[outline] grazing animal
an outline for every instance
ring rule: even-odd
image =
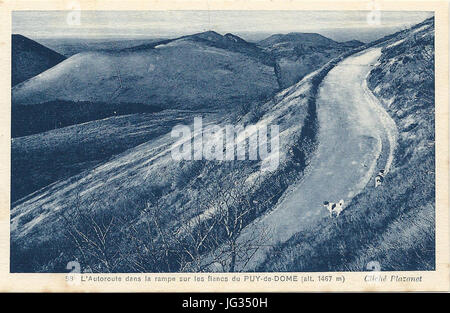
[[[333,213],[336,213],[336,217],[338,217],[343,210],[344,208],[344,201],[342,198],[338,203],[334,203],[326,201],[324,201],[323,205],[329,212],[331,218],[333,215]]]
[[[385,174],[385,170],[383,168],[382,171],[381,169],[375,178],[375,188],[379,186],[383,183]]]

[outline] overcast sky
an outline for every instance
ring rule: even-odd
[[[368,41],[407,27],[422,21],[434,14],[430,12],[381,12],[379,25],[367,23],[368,11],[82,11],[79,26],[68,23],[68,11],[14,11],[12,22],[12,31],[32,38],[58,38],[69,37],[92,38],[125,37],[172,37],[210,30],[214,30],[220,33],[234,33],[245,38],[259,33],[267,34],[297,32],[316,32],[332,37],[336,40],[345,40],[356,39]]]

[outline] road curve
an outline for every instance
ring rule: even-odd
[[[253,271],[264,261],[266,254],[274,244],[286,241],[293,235],[303,229],[304,225],[308,225],[328,215],[328,211],[322,205],[323,201],[336,202],[343,198],[346,204],[368,184],[372,184],[374,176],[379,169],[388,168],[391,162],[396,139],[396,125],[367,87],[366,78],[372,67],[381,54],[381,48],[373,48],[346,58],[328,73],[319,89],[317,101],[319,128],[317,151],[304,178],[285,195],[272,210],[258,219],[246,228],[239,238],[240,242],[247,242],[250,236],[254,237],[256,231],[263,229],[270,233],[264,244],[247,264],[238,261],[236,269],[240,271]]]

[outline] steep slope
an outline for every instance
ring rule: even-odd
[[[13,105],[11,109],[11,135],[13,138],[26,136],[68,126],[105,118],[113,116],[117,116],[138,113],[151,113],[161,111],[161,108],[151,105],[132,103],[104,103],[84,102],[62,101],[52,101],[30,105]]]
[[[197,260],[188,261],[190,267],[185,267],[187,254],[205,253],[205,248],[174,254],[183,248],[190,249],[189,239],[182,235],[193,219],[211,216],[221,203],[234,202],[235,207],[251,204],[245,226],[274,207],[280,199],[287,199],[287,190],[307,174],[306,169],[315,146],[316,126],[315,92],[323,77],[335,63],[307,76],[301,81],[274,96],[271,101],[246,108],[251,111],[238,122],[254,122],[258,128],[268,124],[280,125],[280,165],[275,172],[261,174],[259,161],[216,162],[212,161],[176,162],[170,157],[170,148],[173,140],[168,133],[155,135],[147,126],[156,120],[140,120],[139,125],[143,133],[136,141],[143,140],[142,144],[128,149],[119,154],[84,167],[83,160],[92,161],[95,151],[87,151],[76,167],[84,169],[74,175],[60,180],[14,203],[11,210],[11,272],[30,271],[63,272],[68,261],[80,260],[83,270],[98,272],[178,271],[195,268]],[[357,258],[351,254],[363,246],[369,251],[378,251],[367,247],[367,243],[387,242],[397,244],[391,234],[399,231],[403,220],[397,219],[387,227],[390,232],[383,232],[383,241],[379,241],[376,232],[385,221],[397,216],[398,211],[382,206],[393,199],[400,203],[412,182],[404,179],[405,172],[396,172],[397,162],[386,181],[389,190],[404,185],[402,190],[387,200],[368,187],[349,205],[335,224],[324,218],[273,251],[261,270],[311,270],[327,268],[342,268],[343,260],[349,264]],[[149,54],[166,49],[176,55],[187,48],[221,54],[222,60],[234,52],[252,64],[262,64],[248,46],[242,54],[231,41],[243,42],[236,38],[209,32],[197,36],[162,42],[152,46],[141,46],[105,55],[114,57],[131,55],[141,61]],[[52,136],[48,137],[44,134],[17,139],[19,151],[25,153],[28,139],[34,141],[33,149],[40,150],[39,146],[49,138],[55,143],[56,149],[63,149],[67,137],[74,138],[76,147],[83,147],[82,140],[89,140],[90,133],[96,131],[97,121],[49,132]],[[113,144],[124,145],[141,131],[127,124],[115,128],[107,139]],[[223,128],[229,121],[225,117],[205,115],[204,125],[214,122]],[[409,32],[402,32],[383,45],[381,60],[388,46],[408,36]],[[389,86],[386,75],[381,75],[370,87],[373,91],[383,83]],[[94,246],[97,229],[105,232],[100,250]],[[364,138],[362,147],[371,152],[375,146],[370,138]],[[88,144],[89,149],[111,149],[94,140]],[[355,123],[369,123],[371,133],[377,127],[376,122],[366,118]],[[102,129],[109,129],[111,120],[126,120],[126,116],[101,122]],[[403,227],[401,234],[416,238],[417,230],[428,229],[415,227],[413,232],[407,233]],[[410,223],[414,210],[400,217]],[[382,213],[370,210],[374,202],[382,208]],[[359,72],[360,63],[346,67]],[[332,106],[331,96],[326,96],[327,106]],[[377,64],[373,67],[385,70],[389,67]],[[423,211],[420,217],[427,217],[429,209]],[[419,192],[411,201],[415,201],[421,197]],[[115,139],[124,130],[124,138]],[[408,206],[412,203],[405,201],[402,205]],[[418,165],[419,174],[424,174]],[[120,63],[125,69],[128,64]]]
[[[313,147],[310,137],[314,135],[314,122],[308,121],[314,117],[311,104],[311,89],[315,82],[310,79],[278,94],[273,100],[257,106],[259,114],[257,127],[272,124],[280,125],[280,163],[276,172],[265,172],[261,174],[259,161],[240,161],[230,162],[202,161],[180,162],[173,160],[170,151],[174,140],[169,133],[150,139],[139,145],[68,178],[60,180],[14,203],[11,210],[11,271],[27,271],[62,272],[69,260],[77,259],[81,261],[83,268],[95,271],[178,271],[183,259],[171,254],[169,264],[164,261],[166,257],[162,237],[144,228],[150,216],[156,216],[162,228],[169,233],[178,233],[194,218],[211,211],[212,201],[222,202],[229,201],[227,189],[255,202],[246,223],[270,208],[288,186],[302,175]],[[91,220],[115,221],[107,237],[106,255],[113,262],[107,266],[97,257],[82,252],[91,249],[88,242],[81,240],[81,251],[71,235],[75,231],[91,227],[84,219],[89,215]],[[74,137],[76,147],[83,147],[76,142],[88,141],[88,147],[103,149],[98,143],[89,144],[89,134],[96,129],[90,122],[83,128],[78,125],[52,131],[51,142],[55,149],[64,149],[67,136]],[[220,115],[215,117],[204,113],[203,126],[213,122],[221,127],[231,122]],[[36,141],[29,136],[17,139],[16,151],[26,153],[27,140]],[[125,141],[114,139],[114,135],[125,131],[132,136],[133,126],[127,130],[120,126],[108,140],[115,144]],[[138,231],[141,239],[156,248],[148,250],[134,240],[133,231]],[[47,136],[43,134],[33,136],[39,138],[32,150],[41,150],[40,146]],[[240,122],[246,124],[254,117],[250,111]],[[180,249],[175,241],[171,241],[171,252]],[[96,151],[87,151],[85,161],[93,160],[88,156]],[[104,125],[108,129],[109,122]]]
[[[392,116],[396,121],[400,131],[399,148],[397,152],[398,164],[407,164],[426,154],[434,151],[434,25],[433,20],[428,20],[414,29],[406,36],[397,39],[392,43],[384,47],[382,56],[368,78],[368,84],[377,96],[383,100]]]
[[[63,271],[67,262],[75,258],[81,261],[83,267],[95,271],[176,271],[187,268],[182,266],[186,256],[174,255],[174,251],[183,251],[192,247],[180,237],[186,246],[180,247],[180,242],[172,238],[168,247],[162,240],[165,236],[148,230],[145,226],[154,217],[167,235],[182,234],[191,221],[215,213],[216,204],[232,203],[231,199],[239,199],[233,204],[239,207],[246,203],[252,203],[244,222],[247,224],[274,206],[289,186],[302,177],[315,146],[316,127],[315,96],[319,84],[324,75],[336,63],[333,63],[273,97],[271,101],[251,107],[246,115],[233,123],[256,123],[257,128],[272,124],[280,125],[280,164],[275,172],[260,172],[260,161],[217,162],[213,161],[175,162],[170,156],[170,147],[173,141],[168,134],[157,137],[95,166],[67,179],[63,179],[13,203],[11,226],[12,232],[11,239],[12,271],[42,271],[46,272]],[[90,222],[85,219],[102,223],[114,222],[106,238],[105,256],[112,262],[107,267],[100,258],[84,254],[94,252],[88,241],[74,242],[72,235],[79,230],[91,236]],[[56,145],[64,148],[64,137],[76,135],[70,130],[82,130],[76,141],[84,141],[95,125],[87,122],[85,131],[78,126],[52,131]],[[223,127],[230,120],[207,114],[204,118],[204,125],[213,122]],[[18,148],[24,149],[29,136],[17,140]],[[192,270],[199,260],[194,260],[188,264]],[[144,248],[141,243],[153,245],[152,249]],[[46,140],[46,134],[36,135],[41,140]],[[142,243],[135,241],[136,230]],[[218,227],[213,231],[220,234],[222,229]],[[110,259],[119,252],[121,256]],[[40,143],[34,147],[39,150]]]
[[[343,198],[345,204],[363,189],[379,166],[385,167],[390,151],[394,150],[394,143],[389,140],[389,130],[396,124],[391,120],[384,123],[386,116],[378,103],[361,83],[381,53],[381,48],[372,48],[346,58],[331,69],[321,84],[316,100],[319,129],[317,137],[318,144],[315,155],[310,164],[307,173],[297,185],[292,185],[290,189],[268,214],[264,215],[246,229],[239,239],[245,242],[249,236],[254,236],[255,229],[270,230],[270,234],[264,242],[264,246],[258,250],[250,261],[237,259],[236,263],[238,271],[254,271],[263,262],[270,247],[279,242],[284,242],[300,230],[308,227],[329,214],[322,206],[323,201],[338,201]],[[342,77],[349,77],[343,83]]]
[[[356,40],[348,42],[340,43],[332,40],[319,34],[313,33],[289,33],[287,34],[275,34],[257,43],[265,51],[271,54],[276,61],[280,84],[284,87],[290,86],[298,81],[310,72],[323,66],[326,62],[344,52],[364,44]]]
[[[249,102],[266,98],[279,88],[273,66],[262,63],[262,58],[258,58],[246,51],[253,49],[251,44],[246,44],[212,32],[208,32],[172,40],[116,51],[88,52],[75,55],[53,68],[13,88],[12,93],[13,103],[23,105],[58,100],[121,103],[138,103],[155,105],[164,108],[228,108],[243,105]]]
[[[104,162],[114,156],[138,145],[168,133],[177,123],[187,123],[191,121],[193,112],[164,110],[166,111],[153,114],[143,113],[120,116],[114,116],[109,118],[51,130],[43,133],[12,139],[11,144],[11,201],[14,202],[34,192],[59,180],[68,178]]]
[[[364,191],[354,198],[337,220],[323,219],[295,235],[288,241],[275,247],[259,270],[264,271],[356,271],[371,270],[370,262],[377,262],[382,270],[390,271],[403,270],[433,270],[435,266],[435,198],[434,83],[434,20],[431,18],[411,28],[380,40],[381,56],[366,79],[367,85],[380,100],[386,110],[395,122],[398,130],[397,143],[390,170],[381,186],[375,189],[373,178]]]
[[[12,53],[12,86],[14,86],[45,71],[66,59],[64,56],[22,35],[14,34],[12,36],[12,47],[11,45]]]

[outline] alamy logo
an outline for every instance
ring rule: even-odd
[[[246,126],[245,128],[241,125],[226,125],[224,128],[214,124],[209,124],[203,127],[203,122],[201,117],[196,117],[194,120],[193,132],[188,125],[176,125],[171,132],[171,136],[178,139],[172,146],[171,152],[173,160],[214,160],[221,161],[244,160],[261,160],[261,171],[273,171],[277,169],[279,164],[279,125],[270,125],[270,134],[266,124],[259,124]]]

